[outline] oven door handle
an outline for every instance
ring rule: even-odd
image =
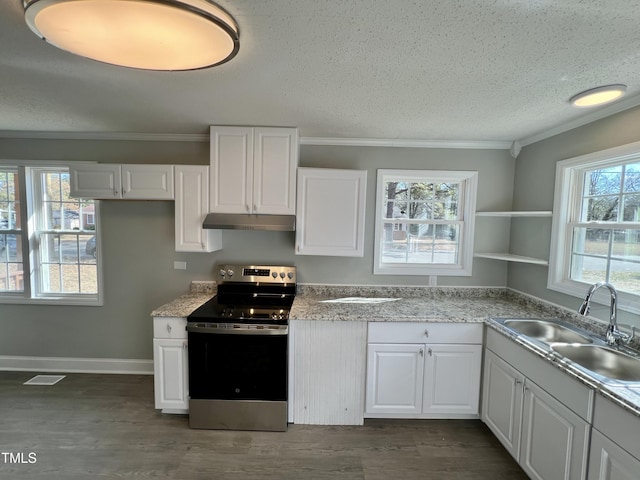
[[[249,327],[245,325],[235,325],[231,327],[207,326],[199,325],[187,325],[186,330],[193,333],[216,334],[247,335],[288,335],[288,326],[276,326],[276,328],[271,328],[268,326],[261,328]]]

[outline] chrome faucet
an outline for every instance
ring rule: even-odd
[[[610,315],[609,324],[607,328],[605,338],[608,345],[613,345],[618,344],[622,341],[628,344],[634,336],[635,332],[635,328],[632,327],[632,334],[630,335],[624,333],[619,330],[617,322],[617,292],[614,286],[606,282],[598,282],[590,287],[584,299],[582,304],[578,310],[578,314],[585,316],[589,313],[592,296],[600,287],[604,287],[608,289],[610,293]]]

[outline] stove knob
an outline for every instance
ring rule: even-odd
[[[232,277],[234,275],[234,271],[232,269],[228,269],[227,271],[227,275],[230,277]]]
[[[271,314],[271,318],[274,320],[277,320],[278,317],[276,313],[275,312]]]
[[[222,268],[219,272],[219,275],[224,278],[226,274],[226,271],[223,269]]]
[[[289,279],[293,279],[293,272],[288,272],[287,276],[288,276]]]
[[[278,275],[277,272],[273,271],[275,272],[271,272],[273,273],[271,274],[274,279],[277,278]]]
[[[285,275],[285,272],[280,272],[280,278],[284,279]]]

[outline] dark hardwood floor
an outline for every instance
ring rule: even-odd
[[[525,475],[481,421],[397,421],[385,420],[367,421],[364,427],[290,425],[285,433],[190,430],[186,416],[164,415],[153,409],[153,376],[69,374],[55,386],[26,386],[22,384],[36,374],[29,372],[0,372],[0,479],[38,479],[59,480],[128,478],[143,479],[282,479],[293,480],[316,479],[408,480],[417,479],[527,479]]]

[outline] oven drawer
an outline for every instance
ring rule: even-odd
[[[186,318],[170,317],[155,317],[153,325],[154,338],[186,339],[187,339],[187,335],[186,326],[187,322]]]

